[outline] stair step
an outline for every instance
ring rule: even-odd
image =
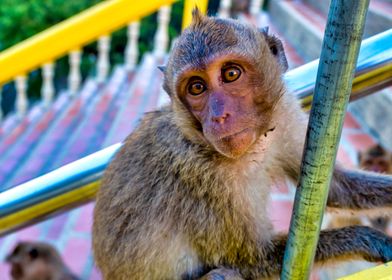
[[[304,64],[305,60],[292,44],[291,45],[290,39],[285,38],[284,34],[282,34],[272,21],[270,16],[266,13],[262,13],[257,17],[256,21],[256,25],[260,28],[262,28],[268,26],[270,34],[274,34],[282,40],[287,60],[288,60],[289,70],[292,69],[296,68],[299,66]]]
[[[24,135],[31,125],[34,125],[35,122],[39,120],[44,111],[41,104],[34,105],[28,112],[27,115],[21,118],[15,114],[15,116],[11,118],[11,122],[7,124],[9,127],[4,129],[4,135],[1,139],[0,144],[0,158],[16,143],[18,139]]]
[[[126,97],[121,102],[122,104],[119,110],[105,141],[103,146],[106,147],[124,140],[136,126],[140,118],[147,108],[152,108],[158,102],[159,90],[160,85],[155,82],[156,77],[161,74],[157,66],[160,65],[159,61],[151,54],[146,54],[140,67],[135,76],[133,84],[129,89]]]
[[[25,133],[15,141],[14,145],[9,145],[6,151],[4,151],[0,160],[0,187],[5,182],[13,170],[15,170],[19,164],[23,163],[23,158],[27,156],[34,148],[37,144],[40,138],[51,125],[56,117],[61,111],[65,109],[66,105],[69,100],[67,93],[62,93],[56,100],[39,118],[36,122],[32,124],[27,128]]]
[[[301,56],[308,62],[319,57],[321,50],[323,31],[325,27],[325,19],[320,13],[301,2],[297,1],[289,1],[285,0],[283,1],[270,1],[269,10],[270,17],[274,24],[286,39],[288,37],[290,42]]]
[[[370,3],[366,21],[364,33],[364,38],[367,38],[391,28],[392,28],[392,1],[388,0],[371,0]],[[303,2],[318,11],[326,18],[329,10],[330,0],[324,1],[307,0],[303,0]]]
[[[61,153],[58,157],[55,163],[50,166],[48,172],[61,166],[81,158],[100,149],[103,141],[117,110],[114,108],[116,100],[121,99],[123,93],[129,85],[131,81],[124,67],[117,67],[113,73],[109,82],[104,87],[101,92],[90,106],[86,112],[86,114],[82,121],[68,142],[64,147]]]
[[[60,152],[63,146],[69,138],[75,128],[83,117],[84,112],[83,108],[96,97],[97,86],[94,80],[88,80],[85,84],[83,88],[73,100],[71,99],[71,105],[56,118],[49,129],[41,137],[37,145],[24,159],[19,165],[17,169],[10,174],[5,183],[5,188],[8,188],[44,174],[40,171],[53,161]]]

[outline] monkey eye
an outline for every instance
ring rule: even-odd
[[[241,73],[242,73],[240,68],[236,66],[230,66],[226,68],[223,68],[222,71],[222,76],[223,82],[228,83],[236,81],[241,75]]]
[[[30,258],[33,260],[37,258],[39,254],[38,250],[35,248],[31,248],[28,253],[29,253]]]
[[[188,86],[188,92],[192,95],[196,96],[201,94],[202,93],[206,90],[206,88],[205,84],[201,81],[192,81]]]

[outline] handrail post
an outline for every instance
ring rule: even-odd
[[[285,254],[281,279],[288,279],[293,280],[309,278],[319,236],[323,214],[326,203],[334,165],[345,112],[351,91],[353,77],[359,51],[369,0],[332,0],[330,7],[317,76],[315,91],[306,138],[299,182],[295,198],[294,207]]]
[[[208,0],[186,0],[184,4],[183,19],[182,25],[182,29],[184,29],[189,26],[192,20],[192,10],[197,6],[201,13],[205,14],[207,10],[208,4]]]

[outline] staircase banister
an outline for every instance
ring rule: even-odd
[[[36,221],[41,220],[54,212],[66,211],[73,207],[84,203],[93,199],[98,188],[103,171],[122,144],[116,144],[44,175],[0,193],[0,237]],[[369,81],[374,81],[373,76],[368,73],[383,73],[383,87],[392,82],[392,45],[392,29],[363,41],[357,65],[357,76],[352,87],[358,87],[358,81],[365,86],[356,91],[361,96],[363,88],[368,94]],[[285,79],[290,90],[297,94],[302,101],[306,103],[311,98],[315,82],[318,61],[314,61],[286,73]],[[376,49],[379,53],[371,54]],[[300,94],[307,91],[305,95]],[[380,61],[381,52],[383,55]]]
[[[25,74],[37,68],[45,63],[53,61],[73,50],[84,46],[93,41],[102,35],[108,34],[128,24],[152,13],[157,10],[162,6],[171,4],[177,0],[156,0],[144,1],[122,0],[112,0],[108,1],[104,1],[92,7],[21,42],[0,53],[0,86],[12,80],[16,76]]]

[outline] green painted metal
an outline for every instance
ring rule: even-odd
[[[332,0],[330,7],[320,60],[315,89],[315,94],[312,105],[301,169],[301,173],[295,198],[294,208],[290,226],[289,237],[287,242],[281,279],[293,280],[309,278],[319,236],[323,214],[325,208],[339,141],[343,124],[344,115],[348,102],[351,90],[354,71],[360,46],[366,14],[369,4],[369,0]]]

